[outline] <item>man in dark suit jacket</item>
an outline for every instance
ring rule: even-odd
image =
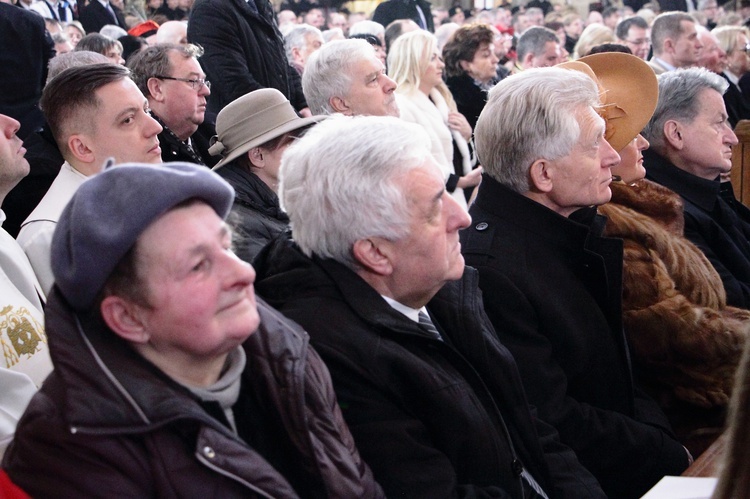
[[[729,84],[724,79],[704,69],[693,68],[664,74],[659,77],[659,102],[652,118],[642,134],[651,142],[651,149],[643,152],[648,178],[677,192],[684,202],[685,224],[685,236],[702,250],[722,278],[729,305],[750,309],[750,211],[731,197],[723,196],[720,175],[731,170],[731,149],[738,141],[728,122],[722,95]]]
[[[117,25],[127,31],[128,28],[121,10],[112,4],[107,0],[103,2],[100,0],[91,0],[88,5],[82,8],[79,13],[79,20],[87,33],[99,32],[102,27],[109,24]]]
[[[205,51],[200,62],[213,85],[208,107],[209,112],[216,114],[226,105],[249,92],[262,88],[275,88],[284,94],[298,112],[310,116],[302,90],[299,74],[287,61],[282,38],[275,21],[272,6],[268,0],[197,0],[192,8],[188,25],[188,42],[200,45]]]
[[[211,93],[210,86],[198,60],[203,50],[195,45],[158,44],[147,48],[134,55],[128,62],[134,80],[143,94],[148,99],[152,116],[164,127],[159,138],[163,162],[183,161],[211,166],[215,165],[220,158],[208,154],[209,142],[215,131],[213,124],[206,121],[206,105]]]
[[[563,443],[570,446],[612,499],[632,499],[640,497],[665,475],[678,475],[689,465],[690,455],[675,438],[661,409],[635,386],[622,321],[622,291],[623,241],[602,236],[604,221],[594,207],[610,200],[611,168],[621,160],[604,136],[605,124],[595,110],[600,104],[597,85],[585,74],[558,68],[525,71],[499,82],[489,93],[489,99],[475,127],[476,148],[486,172],[471,210],[473,226],[461,232],[461,245],[467,264],[477,269],[485,308],[500,340],[516,358],[529,400],[539,410],[539,417],[556,427]]]
[[[270,243],[253,261],[258,273],[255,289],[286,315],[302,325],[329,368],[342,411],[362,456],[389,497],[470,497],[579,498],[604,497],[600,487],[569,449],[560,443],[554,430],[530,412],[513,357],[497,339],[483,310],[474,269],[464,268],[457,232],[471,222],[467,213],[446,191],[444,178],[429,153],[429,140],[421,127],[390,117],[370,117],[329,119],[315,126],[285,153],[282,201],[294,228],[294,242],[282,237]],[[355,148],[337,147],[333,144],[358,144]],[[345,161],[347,168],[330,168]]]
[[[45,28],[44,19],[37,14],[7,3],[0,2],[0,47],[4,47],[0,52],[0,113],[11,117],[20,122],[21,127],[17,135],[23,140],[45,121],[38,104],[47,75],[48,62],[55,54],[53,41]]]
[[[434,23],[431,11],[431,3],[424,0],[386,0],[378,5],[374,11],[372,20],[386,27],[392,22],[399,19],[411,19],[421,28],[434,33]]]

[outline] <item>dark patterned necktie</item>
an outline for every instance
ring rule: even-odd
[[[428,315],[421,311],[418,314],[419,324],[432,336],[436,339],[443,341],[440,334],[432,321]]]

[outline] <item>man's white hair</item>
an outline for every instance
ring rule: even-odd
[[[299,50],[303,50],[307,43],[307,35],[310,34],[316,35],[323,41],[323,37],[321,31],[317,28],[307,24],[298,24],[293,26],[293,28],[284,35],[284,46],[287,60],[291,63],[293,59],[292,51],[295,47]]]
[[[281,166],[279,196],[283,209],[288,213],[294,239],[306,255],[333,259],[354,269],[358,266],[351,252],[355,241],[371,237],[380,237],[395,241],[407,236],[409,224],[409,207],[403,177],[406,173],[423,165],[426,158],[430,158],[430,141],[422,127],[393,117],[379,117],[367,116],[353,117],[335,116],[317,125],[284,152]]]
[[[363,20],[355,23],[350,27],[349,32],[349,36],[365,34],[369,34],[378,37],[384,36],[385,31],[385,27],[381,24],[373,21],[367,20]]]
[[[586,106],[597,107],[600,103],[597,86],[592,79],[583,73],[573,70],[552,67],[530,69],[504,79],[489,92],[488,101],[479,117],[474,131],[478,157],[487,174],[498,182],[519,193],[529,192],[529,167],[538,159],[556,160],[568,155],[579,139],[580,129],[576,113]]]
[[[345,98],[351,90],[352,82],[352,77],[351,73],[355,64],[363,60],[377,58],[374,49],[366,40],[356,39],[336,40],[325,44],[308,58],[302,78],[303,92],[310,110],[314,115],[325,114],[332,114],[336,112],[330,104],[331,97]]]

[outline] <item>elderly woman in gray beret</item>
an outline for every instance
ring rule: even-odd
[[[326,117],[299,118],[291,104],[278,89],[264,88],[249,93],[228,104],[217,116],[216,127],[217,133],[208,152],[214,156],[221,155],[222,159],[214,168],[236,191],[230,221],[236,233],[235,250],[240,259],[251,262],[264,245],[288,227],[289,219],[280,207],[277,192],[282,154],[290,144],[309,127]]]
[[[254,295],[255,270],[231,252],[231,232],[224,221],[233,202],[233,189],[216,174],[202,166],[171,162],[162,166],[126,164],[110,168],[81,185],[63,212],[52,240],[52,262],[55,284],[44,313],[54,371],[31,401],[2,464],[10,479],[33,497],[298,497],[382,497],[382,492],[358,454],[338,407],[326,367],[308,344],[307,334]]]

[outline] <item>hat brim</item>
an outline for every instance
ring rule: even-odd
[[[280,125],[268,131],[241,144],[225,157],[220,160],[212,169],[216,170],[224,166],[252,149],[278,137],[286,133],[294,131],[319,122],[327,118],[327,115],[318,115],[310,117],[294,119]]]
[[[658,82],[653,69],[643,60],[630,54],[615,52],[609,52],[586,56],[577,60],[591,68],[605,92],[602,114],[608,119],[608,129],[611,125],[612,134],[608,134],[607,140],[618,153],[639,134],[652,117],[658,101]],[[615,119],[609,119],[611,114],[615,115]],[[612,113],[612,108],[617,108],[616,112]]]

